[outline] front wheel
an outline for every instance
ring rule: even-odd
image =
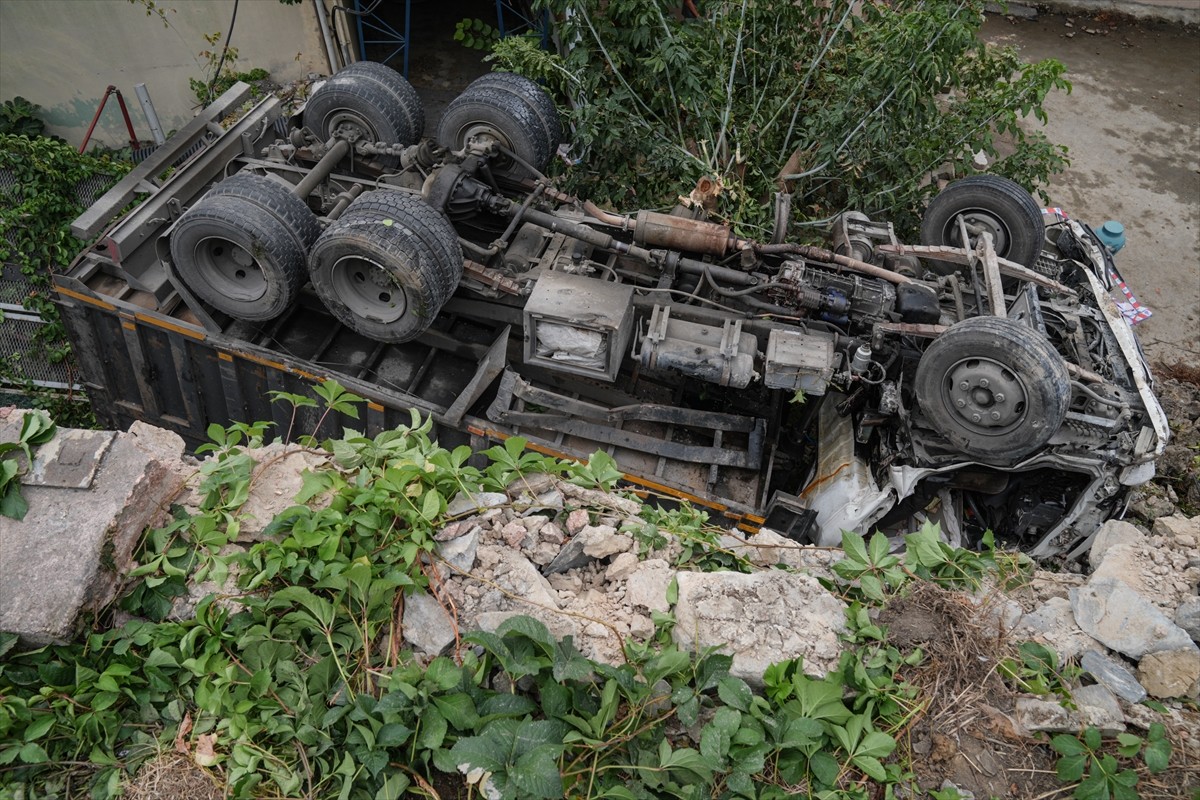
[[[1029,193],[1018,184],[1008,179],[992,175],[976,175],[953,182],[931,201],[922,220],[920,234],[921,244],[937,246],[974,247],[980,232],[991,234],[994,250],[998,256],[1030,268],[1034,266],[1043,246],[1045,227],[1040,208]],[[969,241],[963,242],[958,219],[961,214],[967,224]]]
[[[953,325],[928,347],[918,365],[915,382],[918,404],[929,425],[961,452],[984,463],[1007,464],[1033,453],[1048,442],[1064,422],[1070,401],[1070,381],[1065,363],[1047,340],[1032,329],[1014,321],[996,317],[974,317]]]

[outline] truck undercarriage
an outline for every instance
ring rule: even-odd
[[[449,106],[433,139],[421,139],[424,112],[404,78],[377,64],[356,64],[333,76],[288,120],[270,97],[223,129],[217,122],[243,102],[247,87],[236,86],[75,222],[75,235],[96,243],[56,280],[62,311],[99,419],[110,426],[144,418],[200,443],[209,422],[273,418],[286,431],[292,413],[267,397],[332,377],[369,400],[363,421],[344,420],[370,434],[408,421],[410,408],[432,416],[444,445],[470,443],[478,452],[496,440],[520,435],[535,449],[576,458],[607,450],[633,485],[708,506],[749,530],[766,524],[804,541],[837,545],[842,530],[902,532],[925,518],[938,522],[949,541],[974,546],[986,530],[1037,557],[1075,556],[1101,521],[1120,511],[1127,488],[1149,479],[1169,432],[1135,336],[1108,294],[1115,269],[1109,252],[1086,226],[1062,218],[1047,225],[1030,195],[1007,180],[981,174],[952,184],[931,202],[916,247],[899,243],[890,225],[851,211],[834,220],[826,248],[788,242],[785,208],[770,242],[743,240],[695,209],[617,215],[561,193],[542,173],[562,138],[557,113],[538,85],[512,74],[485,75]],[[139,192],[150,196],[114,225],[109,224]]]

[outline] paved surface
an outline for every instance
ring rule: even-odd
[[[1070,147],[1071,168],[1054,179],[1048,190],[1054,203],[1073,217],[1097,226],[1112,218],[1126,226],[1128,244],[1117,256],[1117,264],[1137,298],[1153,310],[1154,317],[1136,326],[1151,362],[1183,363],[1200,368],[1200,31],[1169,23],[1136,21],[1081,15],[1042,15],[1032,20],[1014,20],[993,16],[984,24],[983,37],[990,42],[1016,46],[1027,61],[1055,57],[1066,65],[1073,92],[1050,95],[1046,102],[1049,138]]]

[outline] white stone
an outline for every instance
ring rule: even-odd
[[[1132,543],[1141,547],[1145,542],[1145,534],[1132,524],[1123,520],[1108,520],[1095,533],[1089,553],[1089,561],[1092,566],[1096,567],[1101,564],[1110,548],[1119,543]]]
[[[606,571],[605,576],[605,580],[609,582],[613,582],[624,579],[630,575],[637,566],[639,562],[637,556],[629,552],[622,552],[617,555]]]
[[[659,559],[649,559],[642,562],[631,572],[626,581],[626,600],[632,608],[652,611],[667,612],[670,607],[666,597],[668,586],[676,574],[666,561]]]
[[[1070,592],[1071,609],[1080,628],[1109,648],[1135,659],[1139,659],[1149,652],[1195,647],[1187,634],[1144,598],[1119,581],[1110,578],[1090,579],[1087,584]]]
[[[674,642],[683,649],[698,652],[714,646],[733,656],[732,674],[756,686],[762,686],[762,673],[772,663],[802,657],[806,674],[822,676],[835,667],[844,649],[839,637],[846,632],[845,604],[809,576],[772,570],[750,574],[681,572],[677,574],[679,595],[675,610]]]

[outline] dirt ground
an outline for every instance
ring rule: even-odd
[[[1178,24],[1135,20],[1100,14],[1041,14],[1031,21],[990,15],[981,32],[986,41],[1015,46],[1028,61],[1054,57],[1065,64],[1073,92],[1052,94],[1046,101],[1049,138],[1070,148],[1071,168],[1055,178],[1048,190],[1053,202],[1073,217],[1097,226],[1113,218],[1126,227],[1128,244],[1117,256],[1117,265],[1138,299],[1152,309],[1154,317],[1136,326],[1151,362],[1200,366],[1200,30]]]

